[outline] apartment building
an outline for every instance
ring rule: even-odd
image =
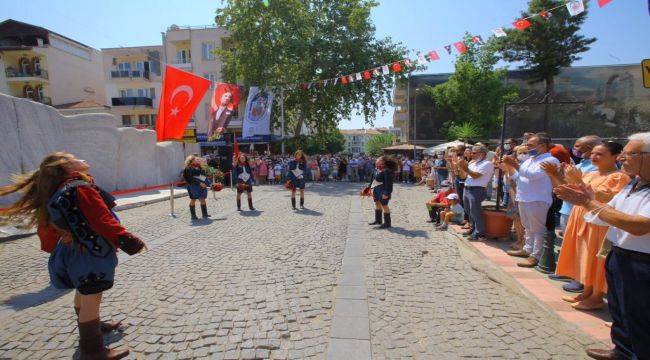
[[[352,155],[360,154],[365,152],[365,146],[368,141],[374,136],[382,134],[383,133],[375,129],[344,129],[340,131],[345,139],[345,143],[344,147],[346,152]]]
[[[154,128],[161,94],[162,78],[161,59],[163,55],[163,46],[142,46],[138,47],[102,48],[103,66],[103,72],[106,96],[105,103],[109,104],[111,113],[120,121],[122,126],[132,126],[140,128]]]
[[[226,29],[212,26],[193,27],[172,25],[162,34],[163,40],[163,51],[166,63],[210,80],[213,84],[202,100],[195,112],[194,117],[188,127],[195,128],[199,137],[207,133],[209,119],[211,98],[215,83],[222,82],[221,74],[223,64],[213,52],[217,49],[232,49]],[[241,135],[242,122],[245,99],[242,99],[238,110],[229,125],[229,129],[235,129]]]
[[[59,108],[64,113],[106,112],[101,53],[96,49],[41,27],[10,19],[0,22],[0,92],[17,97],[26,98]]]
[[[394,108],[393,119],[393,129],[399,129],[399,133],[398,138],[400,142],[407,142],[409,138],[409,119],[408,114],[407,91],[405,86],[403,87],[396,86],[393,93],[393,104]]]

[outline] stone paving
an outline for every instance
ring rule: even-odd
[[[372,203],[357,196],[359,184],[313,184],[307,189],[306,211],[290,211],[289,194],[278,186],[255,187],[254,198],[258,212],[234,212],[234,194],[227,189],[218,194],[219,200],[208,199],[213,221],[189,225],[186,198],[176,200],[178,219],[169,218],[167,202],[119,212],[125,225],[149,243],[150,251],[132,257],[120,256],[115,287],[104,294],[102,317],[124,320],[124,331],[111,334],[105,340],[113,346],[128,346],[133,352],[129,358],[300,359],[326,359],[329,345],[336,336],[335,314],[363,318],[363,307],[345,307],[336,293],[367,302],[365,316],[369,321],[371,351],[373,359],[396,358],[584,358],[584,346],[595,341],[572,329],[535,304],[475,270],[461,254],[458,243],[449,235],[433,232],[425,222],[424,200],[429,194],[422,188],[397,185],[392,205],[394,230],[388,231],[372,230],[365,224],[372,216]],[[1,359],[68,358],[76,354],[77,334],[71,294],[48,288],[47,255],[39,250],[36,237],[0,242],[0,355]],[[344,290],[346,267],[359,269],[343,258],[348,249],[361,249],[366,287],[350,286]],[[364,228],[361,248],[348,239]]]

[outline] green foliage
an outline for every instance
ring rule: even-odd
[[[407,52],[401,44],[393,42],[390,38],[375,39],[375,28],[370,19],[370,12],[378,3],[370,0],[280,0],[270,1],[267,7],[259,0],[225,0],[216,13],[216,23],[229,31],[235,50],[218,50],[217,55],[224,61],[223,74],[226,81],[237,82],[247,87],[253,85],[265,86],[297,84],[351,74],[404,58]],[[390,76],[380,76],[368,81],[356,82],[346,86],[313,86],[310,90],[294,89],[285,91],[285,119],[288,132],[299,136],[303,121],[318,133],[324,133],[335,128],[340,120],[349,118],[353,111],[364,115],[366,122],[372,124],[379,110],[390,101],[394,78]],[[273,109],[273,126],[277,127],[280,115],[278,94]]]
[[[422,91],[431,97],[437,105],[451,113],[453,117],[442,126],[447,130],[447,135],[454,139],[453,131],[471,131],[474,137],[485,136],[493,128],[500,125],[502,108],[505,102],[514,101],[518,96],[515,88],[504,83],[506,69],[493,70],[499,59],[497,55],[494,41],[491,37],[485,45],[481,45],[471,42],[471,36],[466,34],[465,39],[468,49],[466,53],[459,56],[455,65],[455,73],[451,75],[448,81],[435,87],[425,86]]]
[[[371,156],[381,156],[383,148],[388,147],[392,145],[395,138],[393,134],[379,134],[381,135],[376,135],[366,142],[365,147],[365,153]]]
[[[449,139],[476,139],[482,136],[482,132],[476,124],[466,122],[460,125],[451,125],[448,131]]]
[[[284,140],[285,146],[285,152],[292,153],[301,148],[307,155],[326,154],[326,153],[333,154],[341,152],[344,148],[345,143],[345,139],[338,129],[334,129],[334,130],[324,134],[319,134],[307,136],[301,135]],[[279,152],[282,144],[278,143],[274,147],[274,152]]]
[[[552,91],[552,78],[560,73],[561,68],[570,66],[573,62],[580,59],[579,54],[589,50],[589,45],[597,40],[593,38],[588,38],[577,33],[586,19],[587,11],[572,17],[564,7],[552,12],[552,17],[547,20],[537,16],[530,19],[532,26],[523,31],[512,29],[505,30],[508,36],[497,39],[496,44],[504,59],[509,62],[523,62],[521,68],[530,69],[535,76],[531,79],[536,82],[547,81],[548,91]],[[564,4],[565,0],[530,0],[528,4],[528,10],[521,13],[521,17],[527,17],[533,14],[537,14],[546,9],[550,9]],[[588,2],[584,2],[586,7]]]

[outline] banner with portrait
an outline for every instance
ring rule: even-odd
[[[273,102],[273,93],[264,91],[257,87],[250,87],[243,124],[243,139],[257,135],[266,135],[270,134],[270,121]]]
[[[226,131],[233,116],[236,116],[236,112],[241,98],[239,86],[235,84],[217,83],[215,87],[211,103],[209,119],[207,131],[207,138],[209,141],[213,141],[221,139]]]

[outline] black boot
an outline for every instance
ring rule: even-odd
[[[391,226],[391,214],[389,213],[384,213],[384,223],[378,228],[390,228]]]
[[[237,211],[242,211],[241,208],[241,199],[237,199],[236,202],[237,200]]]
[[[103,346],[103,337],[100,328],[100,322],[98,318],[87,322],[78,322],[79,340],[79,358],[83,360],[86,359],[102,359],[115,360],[123,358],[129,355],[129,349],[110,349]]]
[[[201,204],[201,210],[203,219],[204,218],[209,218],[210,216],[207,211],[207,205]]]
[[[304,197],[300,197],[300,208],[303,209],[304,209]]]
[[[255,207],[254,209],[253,204],[252,198],[248,198],[248,204],[249,208],[251,211],[255,211]]]
[[[291,199],[292,209],[295,210],[296,210],[296,201],[295,197],[292,197]]]
[[[191,220],[198,220],[198,218],[196,214],[196,207],[191,205],[189,206],[191,215]]]
[[[375,221],[371,223],[368,224],[370,225],[381,225],[382,223],[382,210],[377,210],[376,208],[375,213]]]

